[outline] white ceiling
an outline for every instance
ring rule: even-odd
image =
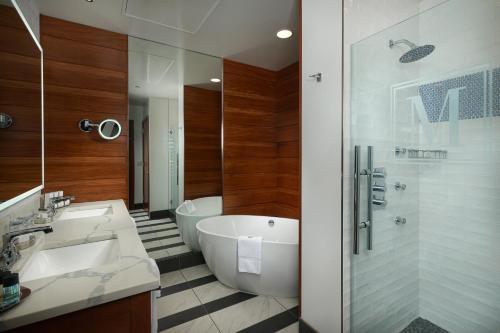
[[[297,27],[298,13],[297,0],[95,0],[91,4],[85,0],[36,0],[42,14],[126,34],[191,50],[237,61],[273,70],[278,70],[298,60],[298,50]],[[295,32],[291,39],[284,40],[278,39],[275,33],[282,28],[287,28]],[[154,58],[159,61],[158,66],[162,67],[162,60]]]
[[[143,104],[148,97],[157,97],[174,99],[178,99],[181,87],[187,85],[213,90],[221,90],[221,83],[214,83],[210,82],[210,78],[221,78],[221,73],[222,63],[220,58],[181,49],[141,39],[129,37],[129,96],[132,104]]]

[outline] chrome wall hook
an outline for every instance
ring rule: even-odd
[[[322,74],[323,73],[319,72],[318,73],[310,75],[308,76],[311,78],[315,78],[316,80],[316,82],[321,82],[322,80]]]

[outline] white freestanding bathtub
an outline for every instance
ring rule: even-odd
[[[222,196],[214,196],[212,197],[205,197],[192,200],[195,207],[195,211],[191,213],[187,212],[186,208],[182,203],[176,210],[176,221],[181,236],[185,244],[191,249],[195,251],[201,251],[201,249],[198,241],[198,237],[196,229],[196,225],[200,220],[209,217],[222,215]]]
[[[296,297],[298,293],[298,267],[299,263],[298,252],[298,237],[299,225],[298,220],[272,217],[236,215],[229,215],[202,219],[197,225],[199,236],[199,242],[207,265],[219,281],[233,288],[246,292],[262,295],[285,297]],[[261,274],[238,273],[237,265],[237,236],[263,236]],[[272,220],[274,224],[268,222]]]

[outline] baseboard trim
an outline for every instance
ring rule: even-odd
[[[318,331],[317,331],[303,320],[301,317],[299,320],[299,333],[318,333]]]
[[[175,217],[174,213],[173,215],[169,210],[161,210],[159,211],[151,211],[150,214],[150,219],[158,219]]]

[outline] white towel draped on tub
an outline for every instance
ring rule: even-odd
[[[191,200],[187,200],[184,202],[185,208],[188,214],[192,214],[195,210],[196,212],[196,208],[194,204]]]
[[[261,272],[262,240],[264,239],[261,237],[243,236],[239,236],[237,249],[238,253],[238,272],[260,274]]]

